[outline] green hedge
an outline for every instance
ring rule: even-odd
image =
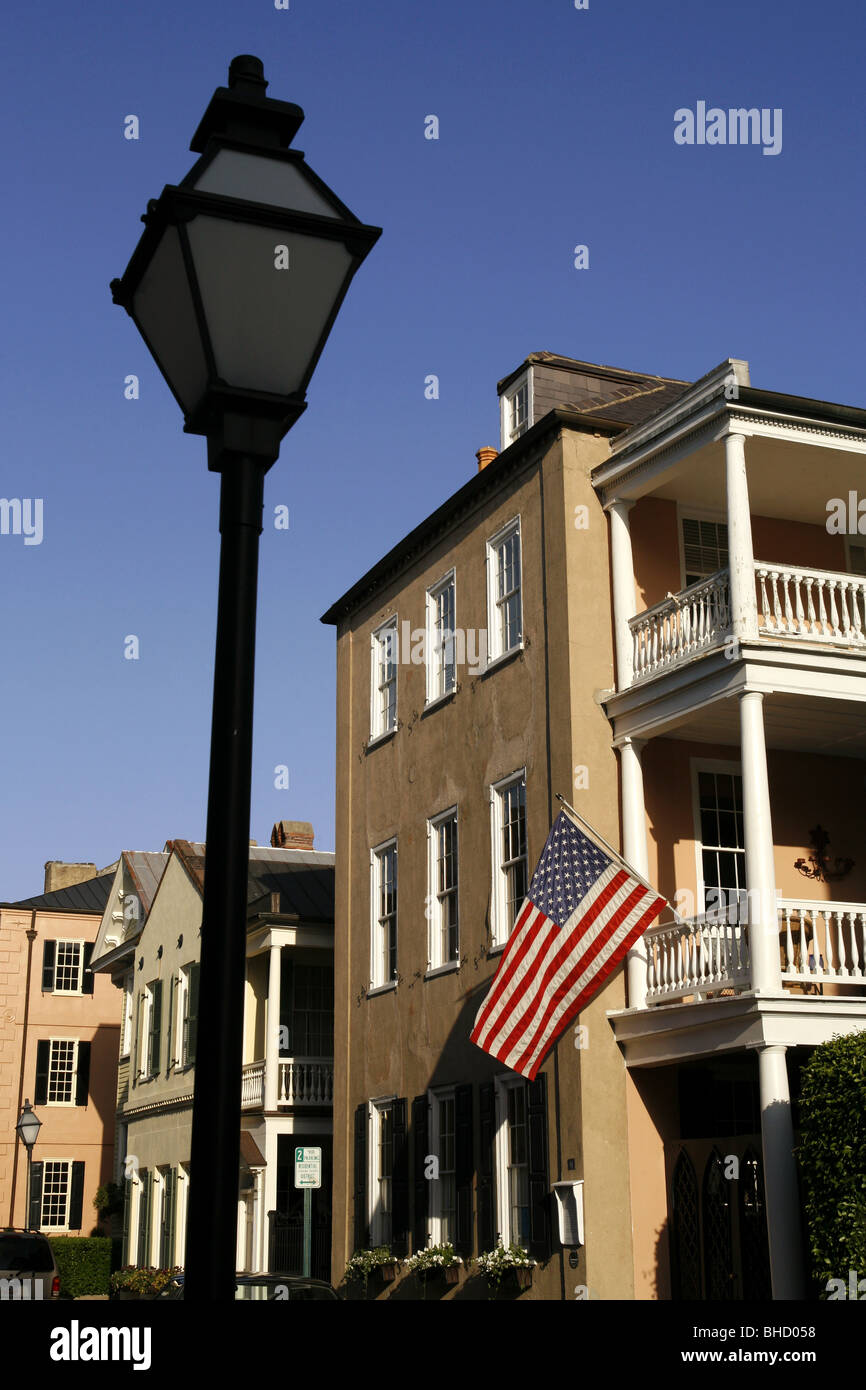
[[[858,1271],[858,1278],[866,1278],[866,1031],[835,1038],[817,1048],[803,1068],[800,1124],[801,1136],[799,1154],[806,1195],[806,1210],[814,1276],[824,1293],[829,1279],[842,1279],[847,1283],[849,1270]]]
[[[93,1294],[108,1294],[112,1251],[112,1239],[105,1237],[51,1237],[50,1242],[59,1268],[61,1297],[73,1298]]]

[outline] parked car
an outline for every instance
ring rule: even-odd
[[[235,1301],[339,1301],[338,1296],[330,1284],[324,1281],[294,1274],[264,1273],[255,1274],[237,1273],[236,1279]],[[174,1278],[160,1297],[176,1300],[184,1298],[184,1277],[181,1273]]]
[[[0,1299],[45,1300],[59,1297],[60,1289],[59,1271],[51,1245],[43,1233],[8,1227],[0,1230]]]

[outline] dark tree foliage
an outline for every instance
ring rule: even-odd
[[[830,1278],[847,1280],[849,1270],[857,1271],[859,1278],[866,1277],[866,1031],[835,1038],[817,1048],[803,1069],[799,1157],[805,1186],[806,1208],[814,1277],[824,1287]]]

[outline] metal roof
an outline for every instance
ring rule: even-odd
[[[250,847],[247,903],[249,907],[256,907],[263,913],[277,912],[296,915],[304,921],[333,923],[335,898],[335,855],[331,852],[274,848],[267,846]],[[173,840],[173,845],[199,891],[203,890],[205,866],[205,844]],[[270,894],[279,894],[279,907],[272,907]]]
[[[103,914],[115,876],[116,866],[110,872],[101,874],[86,881],[5,905],[9,907],[86,913]]]

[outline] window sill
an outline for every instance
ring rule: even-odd
[[[441,695],[437,696],[432,699],[427,701],[421,715],[422,718],[442,707],[453,702],[457,691],[455,687]]]
[[[482,679],[522,655],[525,649],[524,643],[521,644],[500,655],[488,659],[487,665],[484,671],[479,674]]]
[[[384,984],[375,986],[368,988],[366,996],[368,999],[387,992],[396,990],[398,986],[398,980],[393,980]]]
[[[365,752],[368,753],[373,749],[385,743],[394,737],[397,731],[396,727],[382,733],[372,736],[366,746]]]
[[[425,973],[423,979],[428,980],[433,979],[443,975],[452,974],[460,970],[460,962],[459,961],[450,961],[440,966],[430,968]]]
[[[500,955],[505,949],[508,943],[506,942],[503,942],[494,944],[488,948],[486,959],[492,958],[491,957]]]

